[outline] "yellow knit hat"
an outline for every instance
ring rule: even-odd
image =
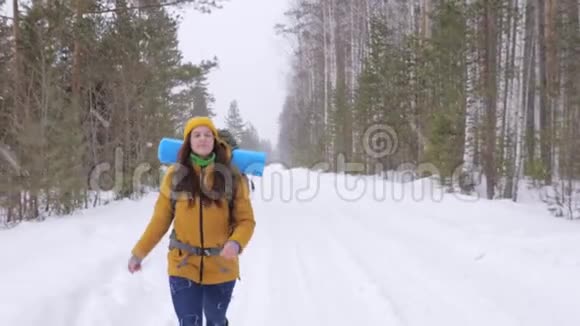
[[[195,117],[188,120],[184,128],[183,134],[184,140],[185,140],[188,134],[194,129],[202,125],[207,127],[211,130],[214,135],[214,137],[218,137],[218,132],[211,119],[207,117],[203,117],[199,116],[200,117]]]

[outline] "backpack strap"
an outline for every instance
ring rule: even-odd
[[[228,197],[228,219],[229,231],[230,235],[232,234],[235,226],[234,209],[235,202],[235,198],[237,194],[238,179],[238,175],[235,173],[233,173],[233,179],[232,192],[231,196]]]
[[[172,175],[171,188],[170,192],[171,210],[171,221],[173,222],[175,215],[177,192],[175,191],[176,183],[177,179],[175,173]]]

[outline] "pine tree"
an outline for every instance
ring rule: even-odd
[[[239,110],[237,101],[233,100],[230,105],[226,118],[226,126],[229,131],[233,136],[238,143],[242,142],[242,136],[244,132],[244,123]]]
[[[11,78],[0,79],[0,155],[8,154],[17,163],[1,164],[0,221],[16,221],[24,219],[38,219],[53,214],[68,214],[79,208],[102,203],[101,192],[112,190],[118,198],[135,196],[142,190],[134,181],[153,186],[159,183],[157,155],[151,148],[161,137],[179,135],[177,124],[182,125],[183,119],[197,113],[181,109],[195,102],[211,117],[213,98],[208,90],[207,74],[217,65],[217,60],[205,60],[196,65],[182,61],[177,42],[178,19],[163,5],[148,4],[145,11],[122,0],[111,3],[80,0],[72,5],[53,1],[34,1],[27,7],[18,7],[17,24],[0,17],[0,74]],[[187,2],[201,11],[215,6],[210,2],[194,0]]]
[[[464,79],[466,48],[466,25],[465,10],[459,2],[449,1],[436,8],[433,13],[431,38],[425,41],[422,45],[420,57],[424,63],[422,76],[432,92],[426,99],[430,105],[424,108],[430,118],[428,126],[430,144],[425,154],[427,160],[437,166],[444,185],[450,186],[451,178],[456,167],[460,165],[463,154],[462,147],[464,143],[464,115],[465,95],[464,91],[466,87]]]
[[[243,132],[241,136],[240,147],[245,149],[258,151],[261,150],[260,147],[260,139],[257,131],[255,127],[250,123],[248,123],[244,129]]]

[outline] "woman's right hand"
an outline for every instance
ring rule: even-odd
[[[133,273],[141,270],[141,259],[133,255],[134,256],[131,256],[128,262],[128,269],[130,273]]]

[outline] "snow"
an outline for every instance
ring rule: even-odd
[[[444,326],[511,325],[580,325],[580,226],[578,222],[552,217],[541,203],[498,201],[441,193],[425,179],[406,183],[391,182],[375,177],[357,177],[308,171],[304,169],[285,170],[280,165],[268,166],[262,179],[255,176],[256,192],[252,195],[257,222],[255,237],[241,258],[242,280],[237,285],[228,315],[233,326],[281,325],[440,325]],[[167,236],[145,261],[141,273],[128,274],[126,265],[130,250],[149,220],[157,193],[150,193],[141,199],[120,201],[65,217],[50,218],[40,223],[24,223],[12,229],[0,231],[0,325],[106,326],[111,325],[177,325],[170,299],[166,269]]]

